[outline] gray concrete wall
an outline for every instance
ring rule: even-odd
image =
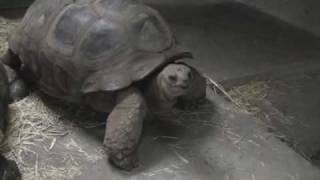
[[[320,37],[320,0],[234,0],[237,2],[243,3],[249,6],[254,7],[259,10],[294,25],[298,27],[310,31]]]
[[[200,5],[227,2],[232,2],[241,3],[250,6],[270,15],[287,22],[293,25],[311,32],[315,35],[320,36],[320,0],[137,0],[145,3],[157,5],[162,4],[179,4]],[[27,0],[23,3],[19,3],[11,1],[8,3],[3,2],[0,0],[0,8],[18,6],[24,6],[33,0]]]
[[[168,4],[173,4],[177,5],[181,4],[188,5],[198,5],[213,4],[229,2],[241,3],[259,10],[260,11],[270,15],[281,20],[305,30],[309,31],[318,36],[320,36],[320,0],[140,0],[149,4],[159,5]]]

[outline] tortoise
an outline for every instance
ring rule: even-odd
[[[115,166],[123,170],[131,170],[138,166],[136,152],[142,129],[144,120],[149,113],[156,113],[169,111],[178,104],[188,107],[204,99],[206,94],[206,80],[197,69],[187,63],[193,58],[192,54],[180,46],[162,16],[155,10],[147,6],[134,1],[124,0],[36,0],[27,11],[16,31],[9,36],[9,48],[3,59],[4,63],[19,71],[27,81],[31,83],[38,90],[52,97],[79,104],[85,104],[98,111],[109,113],[107,120],[103,144],[108,155],[109,161]]]
[[[16,101],[27,95],[27,86],[12,69],[7,66],[0,63],[0,144],[4,139],[4,132],[6,127],[7,121],[6,122],[8,105],[11,101]],[[17,164],[12,160],[7,160],[4,156],[0,154],[0,180],[17,180],[21,179],[21,175],[18,168]]]

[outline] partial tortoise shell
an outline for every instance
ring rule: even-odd
[[[36,0],[27,12],[17,31],[10,36],[9,45],[13,52],[19,55],[25,67],[33,74],[33,78],[42,90],[53,96],[62,97],[71,97],[76,98],[82,94],[99,91],[114,91],[125,88],[142,79],[157,69],[184,56],[191,57],[189,53],[178,46],[168,26],[158,12],[147,6],[123,0]]]

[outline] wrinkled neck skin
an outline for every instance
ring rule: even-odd
[[[177,100],[177,97],[170,96],[165,90],[166,86],[163,81],[161,75],[156,75],[151,81],[148,85],[146,92],[147,101],[150,106],[151,110],[155,113],[161,113],[169,111],[172,111],[172,107],[176,104]]]

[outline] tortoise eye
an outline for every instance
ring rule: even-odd
[[[173,82],[177,81],[177,76],[173,75],[170,75],[169,78],[169,80]]]

